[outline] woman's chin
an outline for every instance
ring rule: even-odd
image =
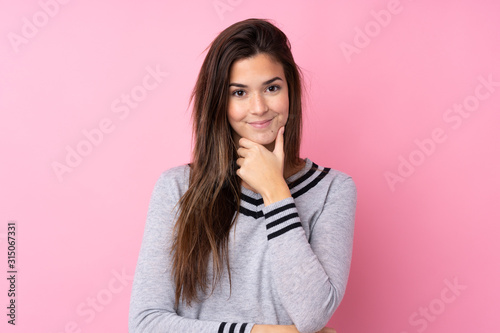
[[[257,137],[253,138],[248,138],[252,141],[266,147],[271,145],[274,146],[275,138],[266,138]]]
[[[256,143],[266,147],[269,149],[269,147],[274,147],[274,144],[276,137],[275,133],[261,133],[257,134],[253,133],[248,133],[248,135],[241,136],[239,135],[234,136],[235,141],[240,140],[238,139],[242,137]]]
[[[251,133],[254,135],[249,135],[249,139],[253,141],[262,145],[268,145],[275,142],[276,136],[276,132],[272,131],[270,131],[266,133]]]

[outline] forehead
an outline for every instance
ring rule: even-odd
[[[259,81],[263,82],[269,80],[270,78],[278,76],[283,80],[285,80],[284,70],[282,64],[274,59],[274,58],[266,54],[261,53],[248,58],[245,58],[235,61],[231,67],[230,72],[230,83],[244,83],[243,80],[248,81]]]

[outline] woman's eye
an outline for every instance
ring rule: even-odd
[[[273,85],[273,86],[268,87],[268,90],[271,92],[277,92],[280,88],[281,87],[277,85]]]
[[[244,95],[244,91],[242,90],[236,90],[232,92],[232,95],[239,97],[245,96]]]

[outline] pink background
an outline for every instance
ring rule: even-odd
[[[499,242],[499,176],[500,66],[500,1],[475,1],[385,0],[361,1],[244,1],[240,0],[172,1],[0,1],[0,156],[0,244],[1,276],[7,276],[7,221],[17,220],[17,327],[7,325],[7,279],[0,278],[1,332],[126,332],[131,283],[140,244],[149,200],[154,183],[164,169],[189,162],[191,145],[189,96],[209,42],[223,29],[234,22],[251,17],[271,18],[289,36],[297,63],[302,67],[308,92],[302,154],[319,164],[329,166],[352,175],[358,186],[358,203],[352,268],[346,296],[330,323],[339,332],[409,333],[418,332],[499,332],[500,288]],[[86,155],[57,177],[53,164],[65,165],[67,149],[78,149]],[[121,96],[133,93],[137,102],[132,109],[121,102]],[[165,72],[155,80],[147,77],[149,70]],[[466,103],[461,115],[452,107]],[[84,132],[95,133],[92,146]],[[108,133],[98,134],[99,123]],[[495,82],[485,87],[483,80]]]

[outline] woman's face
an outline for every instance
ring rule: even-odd
[[[289,110],[288,87],[284,72],[283,66],[264,53],[252,57],[239,60],[234,62],[230,70],[230,77],[228,111],[228,119],[233,131],[233,137],[236,143],[243,137],[265,146],[270,150],[274,150],[274,142],[279,128],[287,123]]]

